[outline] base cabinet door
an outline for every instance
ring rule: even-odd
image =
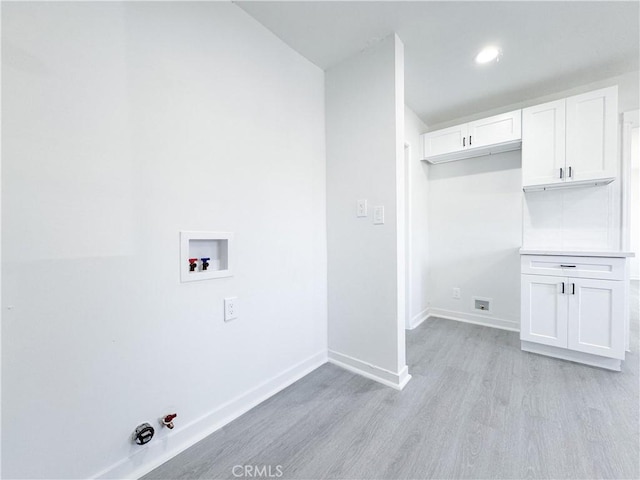
[[[566,292],[568,279],[556,276],[530,275],[521,275],[521,329],[520,336],[521,340],[559,347],[567,348],[568,296]]]
[[[570,278],[569,282],[571,291],[569,296],[568,343],[569,349],[617,359],[624,359],[625,349],[624,312],[624,282],[589,279]]]

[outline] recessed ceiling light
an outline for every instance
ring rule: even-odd
[[[479,52],[475,58],[476,63],[481,64],[487,63],[493,61],[499,61],[501,56],[501,51],[499,47],[493,46],[488,46],[483,49]]]

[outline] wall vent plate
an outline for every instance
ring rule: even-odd
[[[208,232],[180,231],[180,265],[181,281],[186,282],[228,277],[233,275],[232,271],[233,233],[229,232]]]
[[[480,311],[484,313],[491,313],[491,309],[492,299],[484,297],[473,297],[473,306],[474,310]]]

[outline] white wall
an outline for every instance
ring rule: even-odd
[[[438,316],[448,316],[469,321],[517,329],[519,316],[519,251],[522,235],[521,153],[518,151],[460,161],[429,166],[429,277],[428,290],[431,301],[430,314]],[[478,312],[473,305],[473,296],[491,298],[491,313]],[[453,299],[453,288],[460,288],[460,299]]]
[[[404,254],[403,193],[397,190],[403,182],[402,172],[404,137],[403,53],[401,41],[393,34],[366,50],[326,70],[327,201],[329,348],[329,359],[398,386],[406,379],[404,340]],[[373,206],[385,206],[385,225],[373,225]],[[367,217],[356,218],[357,199],[367,199],[369,208]]]
[[[326,282],[324,108],[323,72],[293,51],[236,6],[226,3],[131,3],[74,2],[68,3],[6,3],[2,11],[3,71],[2,137],[3,271],[2,379],[3,385],[2,463],[4,478],[87,478],[101,474],[121,478],[147,469],[326,360]],[[235,231],[236,267],[232,278],[180,284],[179,278],[179,230]],[[132,445],[129,438],[136,425],[177,411],[176,430],[157,429],[157,438],[144,448]],[[223,297],[238,296],[240,316],[234,322],[223,323]]]
[[[523,221],[523,247],[535,249],[596,250],[620,250],[620,186],[618,181],[617,185],[611,184],[607,186],[575,188],[564,190],[525,193]]]
[[[428,176],[428,164],[422,161],[422,146],[420,140],[420,135],[427,130],[426,126],[409,107],[405,107],[405,143],[409,145],[410,157],[408,176],[410,180],[407,193],[410,199],[408,224],[410,233],[408,245],[410,246],[410,258],[408,266],[409,280],[406,319],[406,328],[412,329],[426,317],[429,299],[427,287],[428,269]]]

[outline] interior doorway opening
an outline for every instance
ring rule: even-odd
[[[404,182],[405,234],[405,324],[405,328],[409,329],[411,325],[412,284],[411,280],[412,262],[412,237],[411,233],[412,229],[411,186],[411,145],[405,142],[404,147]]]

